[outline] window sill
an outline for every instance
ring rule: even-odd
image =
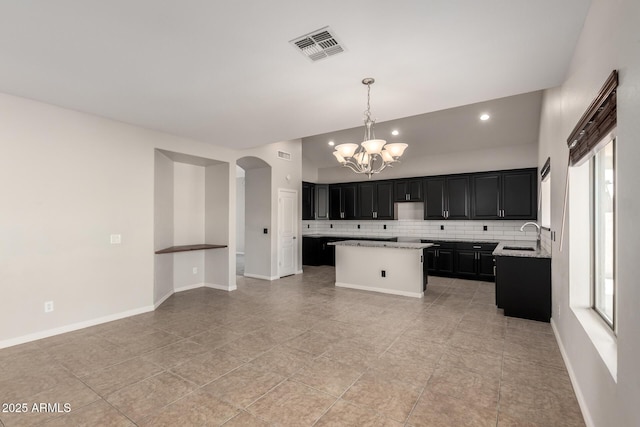
[[[608,369],[614,381],[617,383],[617,340],[613,332],[593,309],[586,307],[571,307],[573,312],[587,334],[600,356],[602,360]]]

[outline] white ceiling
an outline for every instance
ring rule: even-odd
[[[556,86],[562,82],[588,8],[590,0],[463,0],[349,1],[327,0],[320,2],[284,0],[272,1],[250,0],[227,2],[204,0],[25,0],[0,2],[0,92],[26,97],[224,146],[242,148],[359,126],[364,98],[362,77],[375,77],[373,110],[380,122]],[[348,51],[313,63],[291,47],[288,40],[329,25]]]
[[[542,92],[538,91],[517,95],[414,116],[385,122],[377,123],[374,128],[376,138],[383,139],[389,142],[402,142],[410,144],[403,157],[421,157],[461,151],[522,145],[537,144],[538,141]],[[335,149],[327,144],[333,140],[336,145],[343,143],[362,143],[364,135],[364,124],[354,128],[303,138],[302,153],[309,163],[318,168],[335,167],[339,165],[332,153]],[[375,112],[385,106],[379,107],[372,87],[372,112],[375,118]],[[490,119],[482,122],[479,117],[484,113],[490,114]],[[399,133],[396,137],[390,133],[397,129]],[[366,87],[362,103],[366,103]]]

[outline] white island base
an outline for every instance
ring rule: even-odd
[[[334,242],[336,249],[335,255],[336,275],[335,286],[419,298],[423,297],[426,282],[423,271],[423,248],[432,244],[355,241]]]

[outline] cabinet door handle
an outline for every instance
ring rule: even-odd
[[[481,249],[481,246],[473,246],[474,249]]]
[[[494,264],[493,269],[493,275],[496,276],[496,267]]]

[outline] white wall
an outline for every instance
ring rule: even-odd
[[[640,60],[637,28],[640,15],[640,3],[636,0],[593,0],[565,82],[561,87],[545,92],[540,135],[538,165],[542,166],[547,156],[551,157],[553,176],[551,192],[551,225],[559,237],[553,244],[552,274],[554,311],[553,319],[575,380],[575,386],[589,425],[626,427],[637,426],[640,419],[640,370],[637,363],[640,358],[640,288],[637,284],[640,276],[640,264],[636,261],[640,250],[640,228],[637,222],[637,214],[640,210],[640,200],[638,193],[640,174],[637,163],[640,158],[640,120]],[[619,69],[620,85],[618,90],[617,165],[617,277],[618,290],[617,381],[614,380],[574,312],[569,308],[569,258],[572,248],[567,245],[570,236],[566,236],[564,252],[559,252],[559,240],[566,173],[567,152],[566,139],[612,70]]]
[[[270,196],[271,182],[271,167],[265,167],[246,170],[245,201],[246,205],[245,222],[245,238],[249,243],[245,249],[245,275],[263,278],[270,278],[275,277],[271,268],[271,259],[272,249],[271,240],[275,233],[270,216],[265,214],[265,212],[271,213],[272,200]],[[263,228],[268,228],[268,234],[264,234]]]
[[[318,182],[318,175],[319,169],[308,159],[302,156],[302,175],[301,177],[302,181],[316,183]]]
[[[154,191],[154,251],[173,246],[174,232],[174,162],[158,151],[155,152]],[[173,292],[174,266],[172,254],[156,254],[154,262],[154,305]]]
[[[174,246],[205,243],[205,168],[196,165],[174,162],[174,202],[173,206],[174,216]],[[176,252],[172,255],[174,263],[173,289],[189,288],[204,282],[205,267],[204,262],[205,256],[203,251]],[[193,273],[195,267],[197,272]]]
[[[236,289],[236,279],[235,272],[236,260],[235,237],[235,200],[231,200],[230,195],[235,193],[235,188],[230,188],[230,183],[235,184],[235,168],[230,168],[229,163],[207,166],[205,178],[206,182],[205,210],[206,214],[205,223],[205,243],[228,245],[227,248],[212,249],[204,251],[205,261],[205,284],[221,289],[230,290]]]
[[[244,170],[243,172],[243,176],[237,177],[236,180],[236,251],[239,253],[245,253],[245,190],[245,181]]]
[[[279,142],[242,151],[238,157],[253,156],[260,158],[272,167],[271,182],[271,227],[270,231],[271,239],[271,277],[277,276],[277,264],[278,208],[278,189],[282,188],[294,190],[298,192],[298,200],[301,200],[302,164],[302,146],[300,139],[295,140]],[[298,249],[298,266],[297,271],[302,273],[302,247],[301,230],[299,229],[297,233]],[[277,157],[277,151],[283,151],[291,154],[291,160],[282,160]],[[296,217],[301,218],[301,207],[299,202]],[[248,235],[244,238],[249,241]],[[248,195],[245,202],[248,203]]]
[[[298,190],[301,179],[300,140],[265,145],[255,149],[239,151],[158,132],[22,98],[0,94],[0,179],[3,184],[0,214],[0,348],[153,309],[153,304],[167,289],[160,286],[154,294],[154,273],[168,275],[170,271],[154,271],[154,251],[166,242],[154,237],[154,218],[157,210],[154,201],[156,182],[154,149],[159,149],[235,164],[237,158],[250,154],[272,164],[272,200],[277,196],[277,187],[289,185]],[[236,217],[235,213],[236,195],[235,169],[227,166],[223,175],[225,213],[212,236],[225,238],[229,248],[217,253],[212,261],[222,276],[204,279],[215,281],[222,280],[229,290],[235,288]],[[292,153],[292,161],[282,161],[275,158],[278,148]],[[122,245],[109,244],[109,234],[122,234]],[[54,300],[55,311],[45,315],[42,304]],[[278,247],[274,236],[272,247]]]
[[[430,176],[434,175],[485,171],[537,167],[538,155],[538,148],[536,144],[530,144],[479,150],[448,153],[424,157],[412,157],[402,158],[400,163],[391,168],[386,169],[372,179],[386,179],[419,176]],[[317,179],[311,182],[329,183],[367,180],[366,175],[357,175],[347,168],[338,166],[336,167],[319,169]]]

